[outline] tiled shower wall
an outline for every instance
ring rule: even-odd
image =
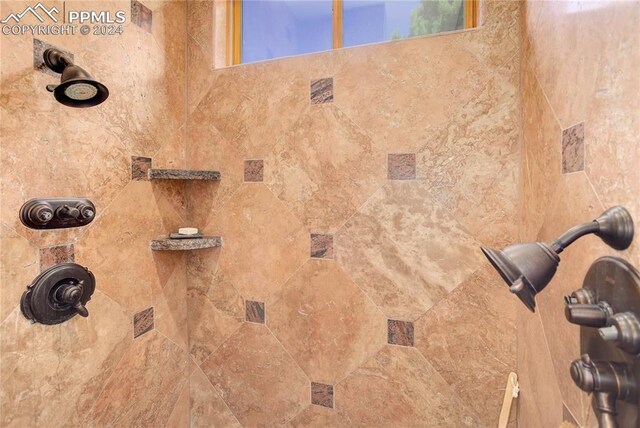
[[[195,364],[191,376],[191,426],[431,426],[496,426],[507,375],[516,364],[515,302],[478,250],[481,245],[499,246],[516,240],[520,122],[520,3],[508,1],[483,2],[484,27],[470,31],[329,52],[213,71],[212,25],[213,1],[188,2],[188,81],[187,166],[221,170],[222,181],[187,186],[189,224],[225,238],[223,248],[192,253],[187,260],[190,352]]]
[[[640,220],[639,118],[640,106],[640,58],[638,24],[640,20],[640,3],[634,2],[526,1],[522,11],[523,59],[523,144],[521,160],[521,239],[549,241],[572,225],[593,219],[609,206],[622,205],[631,211],[637,225]],[[519,415],[520,428],[558,426],[563,419],[584,426],[597,427],[588,397],[575,387],[568,371],[570,362],[580,356],[579,328],[565,322],[562,297],[581,287],[584,276],[592,262],[602,255],[616,255],[626,259],[636,266],[640,267],[640,246],[637,238],[631,248],[622,252],[612,251],[596,237],[590,236],[579,240],[563,253],[557,274],[538,299],[539,311],[534,315],[519,307],[518,319],[518,366],[522,390]]]
[[[182,187],[146,181],[132,181],[131,156],[151,156],[158,167],[180,166],[184,164],[186,7],[184,2],[79,1],[66,1],[66,10],[125,10],[127,18],[123,36],[38,36],[37,48],[46,42],[71,52],[77,62],[110,88],[111,96],[103,105],[86,109],[74,109],[58,104],[44,86],[59,82],[59,78],[34,69],[34,37],[0,35],[1,64],[0,133],[2,138],[0,176],[2,187],[1,213],[0,360],[0,427],[155,426],[187,426],[188,411],[188,346],[184,260],[181,255],[150,252],[148,240],[183,225],[186,213]],[[58,326],[30,325],[17,308],[22,293],[39,272],[50,264],[72,260],[93,270],[98,286],[88,306],[89,318],[76,317]],[[31,197],[85,196],[97,205],[98,218],[85,228],[41,232],[25,229],[17,218],[21,204]],[[21,11],[33,2],[1,1],[0,16]],[[43,4],[63,10],[62,1],[48,1]],[[25,24],[40,24],[32,17],[22,19]],[[136,14],[136,23],[132,22],[132,7]]]

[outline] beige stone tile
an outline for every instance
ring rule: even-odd
[[[390,318],[406,320],[416,319],[455,288],[484,263],[480,248],[480,243],[467,234],[429,194],[429,183],[425,181],[390,182],[377,192],[347,223],[336,235],[336,261],[382,310]]]
[[[464,405],[462,400],[452,392],[446,382],[421,354],[416,349],[407,347],[387,346],[335,387],[336,410],[340,414],[342,425],[350,426],[481,426],[480,420]]]
[[[269,152],[276,142],[298,119],[299,115],[309,103],[308,81],[296,70],[289,70],[283,61],[264,62],[218,70],[214,74],[215,78],[207,95],[202,99],[200,106],[223,136],[246,158],[262,158]]]
[[[188,280],[187,285],[190,352],[195,361],[200,364],[232,334],[237,330],[244,319],[244,308],[243,299],[238,293],[229,277],[216,266],[216,250],[203,250],[191,253],[187,257],[187,268]]]
[[[166,427],[185,428],[190,427],[190,389],[189,382],[186,382],[182,387],[182,391],[175,405],[167,423]]]
[[[279,142],[265,159],[265,183],[303,222],[309,229],[326,230],[337,230],[355,211],[386,179],[386,154],[380,146],[376,144],[342,112],[333,106],[325,105],[308,109],[290,131]]]
[[[544,330],[538,314],[531,313],[524,305],[517,305],[518,357],[517,363],[520,388],[521,392],[518,399],[518,426],[525,428],[546,427],[559,426],[562,421],[562,397],[554,371],[554,365],[546,342]]]
[[[212,88],[212,84],[215,79],[213,67],[213,52],[208,50],[190,35],[187,37],[187,69],[186,73],[187,79],[186,83],[187,87],[187,108],[188,114],[193,113]],[[212,2],[206,1],[188,2],[190,10],[192,5],[197,4],[209,4]]]
[[[450,120],[440,126],[428,129],[428,135],[418,152],[418,177],[429,182],[430,193],[471,234],[487,245],[498,246],[513,241],[516,236],[516,225],[513,220],[518,205],[517,178],[520,104],[519,97],[519,65],[516,59],[512,59],[499,69],[481,92],[451,116]]]
[[[523,102],[523,146],[521,152],[521,201],[522,207],[519,220],[521,225],[520,234],[522,240],[534,240],[539,231],[556,182],[561,176],[561,136],[562,132],[531,68],[526,63],[523,67]]]
[[[190,380],[190,395],[191,399],[190,416],[191,427],[195,428],[216,426],[225,427],[234,427],[241,428],[240,424],[231,411],[211,384],[200,368],[196,368],[191,375]]]
[[[31,283],[40,272],[39,263],[38,249],[33,246],[24,238],[11,229],[2,224],[0,228],[0,281],[1,285],[0,300],[0,320],[4,320],[20,303],[21,296],[26,289],[27,285]]]
[[[90,267],[101,290],[126,308],[134,312],[146,308],[152,304],[159,291],[172,274],[174,268],[180,261],[176,255],[151,251],[149,245],[150,240],[176,229],[181,224],[181,220],[167,201],[162,198],[156,199],[152,191],[152,183],[144,181],[132,181],[101,217],[95,220],[93,225],[76,245],[76,262]],[[135,215],[131,214],[127,207],[135,210]]]
[[[294,427],[298,428],[307,427],[322,427],[329,428],[343,426],[345,425],[339,414],[336,410],[314,405],[310,405],[289,422],[287,423],[287,427]]]
[[[161,289],[157,289],[154,301],[154,315],[155,329],[159,331],[186,351],[189,347],[188,312],[187,283],[188,285],[187,277],[185,256],[179,253],[172,257],[168,263],[176,265],[173,271]]]
[[[265,186],[257,184],[245,184],[215,217],[216,230],[224,237],[224,244],[220,256],[219,263],[224,272],[229,276],[244,299],[262,301],[268,304],[274,300],[287,279],[296,271],[309,256],[309,247],[308,234],[303,230],[302,225]]]
[[[267,325],[272,331],[312,381],[327,384],[333,384],[347,375],[386,344],[386,318],[382,313],[333,261],[309,260],[287,283],[283,289],[281,299],[267,307]]]
[[[55,370],[58,383],[59,396],[48,404],[56,414],[56,419],[48,422],[60,426],[69,425],[80,426],[83,418],[96,401],[104,385],[116,369],[118,363],[129,347],[133,339],[131,318],[125,310],[98,289],[93,295],[91,300],[87,305],[90,314],[88,318],[76,317],[60,326],[60,344],[63,349],[61,360]],[[62,401],[69,404],[61,406]]]
[[[61,326],[32,325],[23,316],[17,305],[0,325],[0,352],[2,359],[0,366],[0,374],[3,380],[0,390],[0,405],[3,411],[1,417],[2,426],[19,428],[27,426],[45,426],[58,417],[59,407],[52,404],[57,402],[59,394],[59,381],[56,369],[62,360],[64,351],[60,341]],[[33,411],[39,409],[38,413]]]
[[[96,427],[110,425],[130,426],[134,424],[142,426],[161,426],[166,424],[187,380],[188,368],[187,354],[177,346],[157,332],[151,332],[134,341],[118,364],[113,374],[106,383],[103,391],[83,423],[84,426]]]
[[[515,305],[520,304],[504,285],[502,280],[489,265],[480,269],[442,301],[434,307],[415,323],[416,347],[467,405],[474,410],[486,427],[497,426],[504,393],[504,386],[509,373],[516,370],[516,344]]]
[[[186,193],[189,204],[189,221],[197,227],[207,232],[215,225],[210,224],[214,212],[220,209],[238,189],[244,180],[243,158],[238,152],[217,130],[202,109],[198,109],[189,116],[188,130],[187,164],[190,169],[215,170],[221,172],[222,180],[213,182],[201,182],[195,181],[187,183]]]
[[[257,324],[244,323],[241,328],[210,357],[202,366],[203,371],[243,426],[275,426],[283,424],[292,418],[309,403],[309,380],[265,326]]]

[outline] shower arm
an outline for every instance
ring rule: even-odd
[[[570,245],[578,239],[588,234],[599,232],[601,227],[597,220],[590,222],[575,226],[570,228],[559,237],[553,241],[550,245],[553,250],[559,255],[566,247]]]

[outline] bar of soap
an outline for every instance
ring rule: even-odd
[[[197,228],[189,227],[185,227],[183,228],[179,228],[178,233],[181,235],[194,235],[198,234],[198,230]]]

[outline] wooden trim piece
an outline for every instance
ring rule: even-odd
[[[333,0],[333,49],[337,49],[343,47],[343,0]]]
[[[478,4],[479,0],[465,0],[464,5],[464,20],[466,29],[473,28],[477,26],[478,18],[478,12],[479,6]]]
[[[231,4],[231,43],[232,49],[231,56],[233,65],[241,64],[242,60],[242,0],[230,0]]]

